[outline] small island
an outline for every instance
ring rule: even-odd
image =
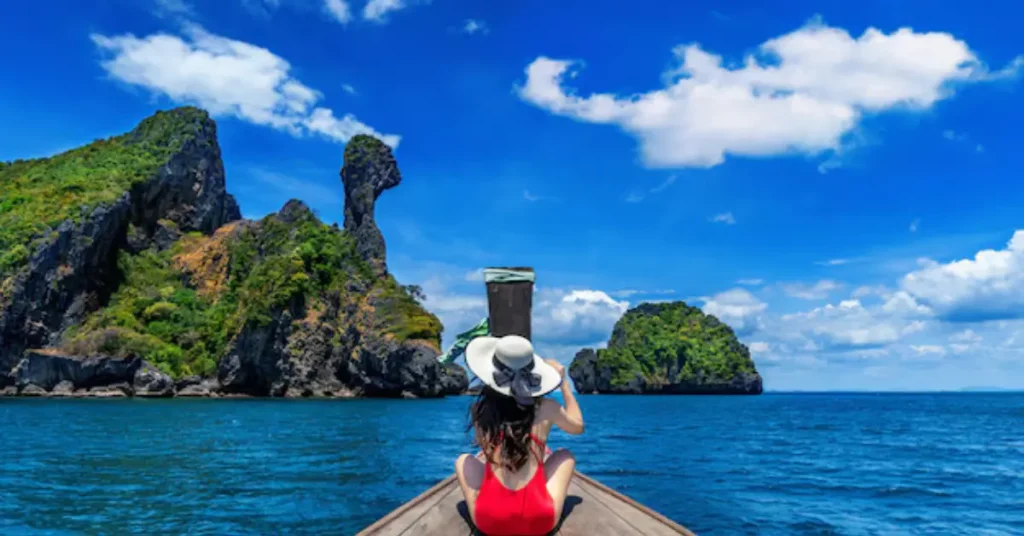
[[[582,394],[762,394],[762,381],[747,347],[739,342],[731,328],[717,318],[681,301],[663,303],[643,303],[629,310],[616,323],[606,349],[584,349],[577,353],[568,371],[577,391]]]
[[[399,284],[387,270],[384,239],[374,220],[374,206],[380,194],[403,180],[390,148],[378,139],[358,134],[346,145],[340,179],[345,192],[344,227],[324,224],[302,201],[289,200],[280,211],[256,221],[242,220],[236,200],[227,192],[215,122],[201,108],[181,107],[147,117],[133,131],[47,158],[0,163],[0,394],[28,396],[129,396],[434,397],[460,393],[468,386],[464,368],[439,363],[442,322],[422,307],[420,288]]]

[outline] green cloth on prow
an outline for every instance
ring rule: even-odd
[[[490,333],[488,318],[485,318],[476,325],[470,329],[456,336],[456,340],[452,346],[448,351],[438,357],[439,362],[444,363],[448,363],[452,362],[465,352],[466,346],[475,338],[483,336],[488,336]]]

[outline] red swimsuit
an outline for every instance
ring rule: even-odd
[[[537,458],[538,466],[534,474],[526,486],[517,490],[508,489],[493,472],[489,463],[485,463],[485,474],[476,500],[475,514],[477,529],[489,536],[541,536],[549,533],[555,526],[555,509],[553,500],[548,492],[542,457],[534,453]],[[544,445],[530,433],[530,437],[543,451]]]

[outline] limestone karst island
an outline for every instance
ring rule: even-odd
[[[0,394],[36,396],[113,396],[436,397],[466,392],[469,380],[462,365],[440,362],[442,325],[438,318],[422,306],[420,289],[397,282],[387,269],[385,241],[374,220],[374,205],[383,191],[398,186],[403,179],[390,148],[371,136],[357,135],[346,145],[340,177],[345,196],[343,228],[325,224],[300,200],[290,200],[277,212],[257,221],[244,220],[227,189],[215,123],[203,109],[184,107],[153,114],[131,131],[47,158],[0,163]],[[758,394],[763,385],[748,351],[726,324],[682,302],[637,305],[616,324],[606,349],[579,351],[569,373],[580,393],[683,393]]]

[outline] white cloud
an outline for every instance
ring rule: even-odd
[[[944,347],[937,345],[911,345],[910,347],[916,352],[920,355],[932,354],[943,355],[947,352]]]
[[[726,212],[717,214],[708,219],[710,221],[716,223],[723,223],[727,225],[733,225],[737,222],[735,218],[731,212]]]
[[[759,278],[750,278],[748,279],[741,279],[737,280],[737,284],[748,286],[758,286],[764,283],[764,280]]]
[[[890,289],[884,285],[863,285],[858,287],[852,292],[851,296],[855,298],[863,298],[874,295],[883,298],[888,298],[892,293]]]
[[[262,47],[212,34],[193,23],[184,26],[184,38],[159,32],[143,38],[128,34],[111,37],[95,34],[90,37],[106,58],[100,63],[111,77],[125,83],[145,88],[179,103],[200,105],[215,116],[233,116],[248,122],[285,131],[293,135],[317,134],[342,144],[356,134],[367,134],[375,136],[394,148],[399,144],[400,136],[382,134],[349,114],[337,119],[332,110],[318,105],[322,97],[321,93],[305,85],[290,74],[291,66],[287,61]]]
[[[404,0],[369,0],[363,10],[363,19],[372,20],[378,22],[385,22],[387,14],[393,12],[403,9],[408,6]]]
[[[650,189],[650,193],[658,193],[665,190],[673,184],[674,184],[677,179],[677,174],[671,174],[666,179],[656,186]]]
[[[349,5],[345,0],[324,0],[324,9],[328,15],[336,21],[342,24],[346,24],[351,21],[352,15]]]
[[[928,307],[919,303],[915,298],[906,292],[902,291],[898,291],[890,295],[882,307],[882,310],[888,313],[896,314],[909,317],[914,316],[932,316],[932,310]]]
[[[584,344],[596,340],[607,340],[614,325],[630,306],[628,301],[612,299],[606,292],[598,290],[567,290],[539,288],[534,299],[534,314],[533,327],[536,337],[541,340]]]
[[[626,202],[631,203],[636,203],[641,201],[645,198],[647,194],[652,194],[659,193],[665,190],[677,181],[677,174],[672,174],[667,177],[660,183],[655,186],[650,188],[647,192],[635,191],[630,192],[625,199]]]
[[[828,297],[830,293],[843,287],[841,283],[831,280],[821,280],[811,285],[800,283],[788,283],[780,284],[780,286],[785,293],[792,297],[808,300],[824,299]]]
[[[918,231],[920,222],[920,219],[915,219],[910,223],[909,227],[909,231],[913,233]]]
[[[796,153],[814,155],[838,152],[865,115],[894,109],[923,110],[953,94],[955,84],[1012,77],[1024,62],[1020,57],[1001,71],[991,73],[966,43],[945,32],[918,32],[906,27],[887,34],[872,27],[855,39],[845,30],[815,22],[762,44],[734,68],[696,44],[681,45],[672,50],[678,65],[663,74],[665,87],[626,97],[604,92],[581,96],[563,85],[566,75],[575,76],[579,61],[538,57],[526,69],[526,83],[517,89],[523,100],[545,110],[583,122],[616,125],[637,138],[643,163],[649,167],[710,167],[722,163],[727,156],[764,157]]]
[[[966,329],[950,336],[948,340],[952,342],[973,343],[979,343],[984,339],[972,329]]]
[[[901,329],[901,335],[906,336],[914,334],[922,331],[926,329],[929,323],[919,320],[914,320]]]
[[[489,29],[485,21],[476,19],[467,19],[464,23],[462,30],[464,34],[472,35],[478,33],[485,35],[489,33]]]
[[[640,290],[635,289],[625,289],[621,290],[613,291],[608,292],[608,295],[617,298],[627,298],[638,294],[655,295],[661,295],[674,294],[676,290],[672,289]]]
[[[748,343],[748,348],[752,354],[761,354],[770,352],[772,348],[771,344],[765,342],[759,341]]]
[[[967,352],[971,349],[971,345],[959,343],[950,344],[950,347],[953,352],[957,354],[962,354]]]
[[[347,93],[353,95],[357,94],[356,90],[352,85],[348,84],[342,84],[342,89]]]
[[[723,322],[729,325],[739,335],[748,334],[757,330],[761,325],[761,315],[767,309],[768,305],[760,300],[748,291],[741,288],[735,288],[717,294],[713,296],[701,298],[704,303],[702,309],[705,313],[713,315]]]
[[[903,330],[909,324],[906,320],[881,314],[877,311],[868,310],[857,300],[844,300],[837,306],[830,304],[805,312],[783,315],[781,320],[784,325],[782,329],[796,333],[814,343],[816,348],[826,350],[839,350],[882,346],[893,343],[900,339]]]
[[[1024,318],[1024,230],[1017,230],[1003,250],[988,249],[977,252],[973,259],[964,259],[942,264],[932,260],[923,260],[921,268],[904,276],[901,282],[902,289],[921,303],[930,307],[943,319],[954,321],[975,321]]]
[[[530,202],[547,201],[559,201],[556,197],[541,195],[532,193],[528,190],[523,190],[523,197],[526,201]]]
[[[834,259],[830,259],[823,261],[816,261],[814,264],[822,266],[840,266],[854,263],[861,262],[866,259],[862,258],[836,258]]]

